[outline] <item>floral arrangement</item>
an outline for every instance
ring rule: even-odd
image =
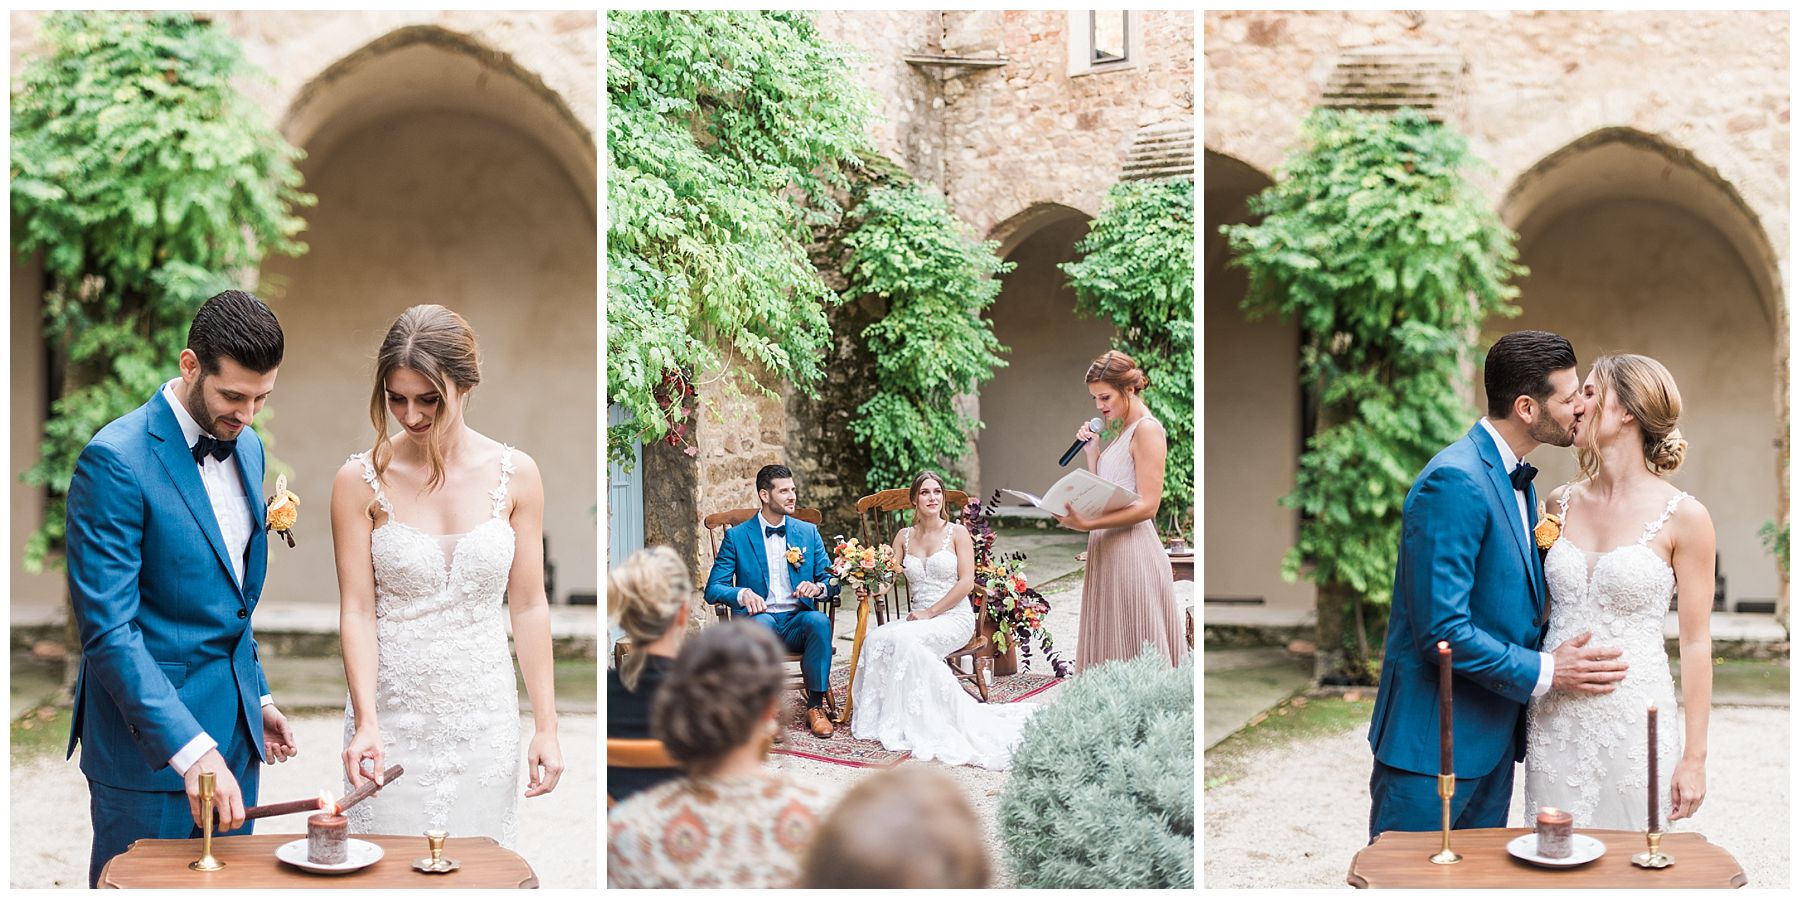
[[[833,585],[840,585],[847,581],[854,581],[857,590],[871,589],[871,584],[890,582],[895,566],[892,548],[885,544],[865,546],[856,538],[847,539],[839,535],[834,538],[833,562],[830,569]]]
[[[1068,677],[1071,666],[1055,652],[1053,637],[1043,622],[1051,610],[1048,600],[1031,587],[1025,575],[1026,554],[1018,552],[997,556],[993,552],[997,536],[988,521],[991,508],[998,504],[999,495],[998,491],[984,504],[971,499],[964,511],[963,522],[971,533],[975,554],[974,595],[982,600],[982,610],[997,626],[993,638],[995,651],[1005,653],[1011,645],[1018,647],[1021,669],[1030,670],[1031,643],[1037,641],[1057,678]]]
[[[786,559],[790,567],[797,569],[805,558],[805,551],[803,547],[792,546],[788,548],[785,554]]]

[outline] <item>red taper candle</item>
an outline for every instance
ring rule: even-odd
[[[1451,650],[1447,641],[1439,641],[1438,648],[1440,668],[1439,687],[1441,730],[1441,775],[1453,775],[1452,677]]]
[[[1648,830],[1653,832],[1659,830],[1658,785],[1657,708],[1652,700],[1648,706],[1648,730],[1647,734],[1648,744]]]

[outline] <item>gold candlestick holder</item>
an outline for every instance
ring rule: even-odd
[[[1439,774],[1438,779],[1438,794],[1442,803],[1442,842],[1440,851],[1430,857],[1430,861],[1435,864],[1446,865],[1458,863],[1463,858],[1451,849],[1450,841],[1451,825],[1451,800],[1455,792],[1455,774]]]
[[[194,870],[205,872],[217,871],[225,867],[225,863],[218,860],[212,853],[212,845],[214,826],[213,806],[216,788],[216,775],[211,772],[200,773],[198,785],[200,793],[203,836],[203,853],[201,858],[190,863],[189,867]]]
[[[1664,833],[1660,831],[1646,831],[1647,847],[1646,851],[1632,856],[1631,861],[1634,865],[1645,868],[1658,869],[1671,865],[1674,861],[1673,857],[1661,851],[1660,843]]]

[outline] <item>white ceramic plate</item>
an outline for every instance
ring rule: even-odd
[[[1579,833],[1572,834],[1570,855],[1566,858],[1548,858],[1537,854],[1537,833],[1525,834],[1511,840],[1505,848],[1513,856],[1535,864],[1552,867],[1571,867],[1594,861],[1606,853],[1606,846],[1602,841]]]
[[[281,861],[312,872],[326,874],[346,873],[368,867],[383,857],[383,849],[376,844],[352,838],[347,840],[346,861],[339,864],[319,864],[308,860],[307,839],[301,838],[279,846],[276,851],[277,858]]]

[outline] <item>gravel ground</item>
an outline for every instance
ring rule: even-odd
[[[1371,760],[1364,724],[1342,734],[1298,741],[1265,751],[1247,760],[1252,775],[1204,792],[1204,886],[1208,889],[1258,887],[1344,888],[1352,856],[1366,844]],[[1787,888],[1790,868],[1789,709],[1783,708],[1716,707],[1709,726],[1708,794],[1699,813],[1676,829],[1701,831],[1710,842],[1726,848],[1742,865],[1751,888]],[[1517,773],[1509,826],[1523,826],[1523,775]]]
[[[55,756],[11,767],[12,813],[10,887],[17,888],[85,888],[91,836],[87,807],[87,784],[74,760],[66,762]],[[520,854],[534,867],[543,888],[596,888],[598,884],[598,728],[595,716],[560,714],[560,741],[567,768],[555,792],[521,802]],[[342,713],[331,715],[298,716],[293,721],[302,754],[286,763],[265,766],[259,791],[262,799],[276,801],[316,795],[320,789],[340,790],[343,771],[336,755],[342,744]],[[258,821],[257,833],[305,833],[304,816],[296,815]],[[30,801],[33,796],[62,797],[51,813]],[[529,716],[521,719],[525,741],[530,740]]]

